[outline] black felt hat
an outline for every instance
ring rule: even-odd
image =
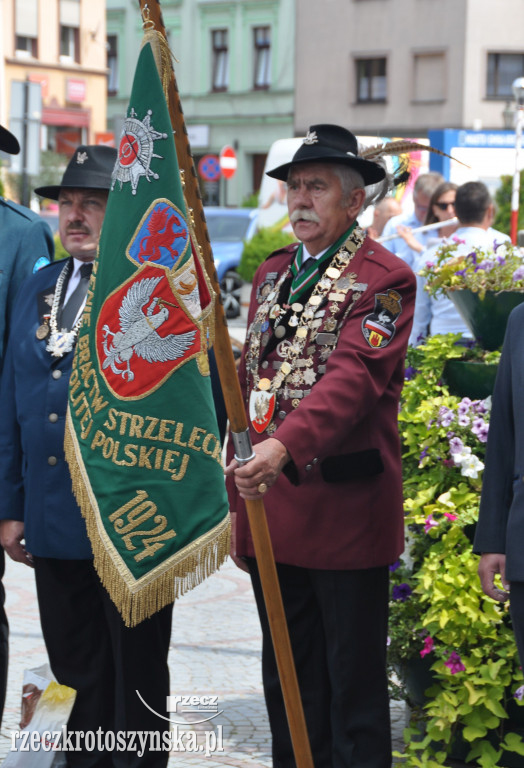
[[[76,150],[65,171],[60,185],[40,187],[34,190],[39,196],[57,200],[61,189],[87,189],[110,190],[112,173],[117,157],[117,152],[114,148],[96,145],[81,145]]]
[[[19,143],[17,139],[12,133],[2,126],[0,124],[0,150],[10,154],[17,155],[20,151],[20,147]]]
[[[340,126],[327,124],[319,124],[310,127],[302,144],[296,152],[291,161],[267,172],[268,176],[287,182],[288,173],[291,167],[298,164],[311,163],[334,163],[346,165],[353,168],[361,174],[366,185],[378,183],[385,178],[385,170],[375,162],[364,159],[358,155],[358,143],[356,137],[348,130]]]

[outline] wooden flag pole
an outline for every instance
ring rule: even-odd
[[[246,500],[246,507],[259,571],[286,710],[297,768],[314,768],[283,605],[264,506],[262,500]],[[168,107],[172,125],[179,165],[184,177],[184,193],[188,206],[192,209],[196,236],[200,245],[205,266],[215,292],[220,299],[220,290],[212,255],[195,166],[193,161],[174,72],[172,66],[168,92]],[[217,365],[231,430],[236,437],[235,444],[240,460],[245,461],[253,456],[246,417],[225,315],[221,301],[216,301],[215,349]],[[150,21],[158,32],[166,37],[159,0],[139,0],[143,18]]]

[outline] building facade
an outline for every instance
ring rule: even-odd
[[[2,22],[0,52],[2,63],[1,67],[0,120],[6,127],[15,124],[14,131],[20,139],[17,97],[12,83],[30,83],[40,86],[41,102],[41,115],[40,148],[71,155],[78,143],[93,143],[106,141],[107,67],[105,0],[0,0]]]
[[[175,72],[195,160],[206,204],[237,205],[259,188],[266,154],[273,140],[293,135],[294,123],[295,0],[162,0],[162,10],[169,43],[175,58]],[[125,0],[107,0],[107,20],[109,81],[108,128],[118,133],[127,108],[142,32],[140,13]],[[217,158],[224,146],[231,146],[236,153],[238,165],[235,175],[229,180],[215,179]]]
[[[295,133],[300,136],[312,122],[333,122],[349,126],[355,133],[385,136],[427,136],[429,130],[451,128],[485,130],[504,128],[503,113],[507,102],[512,100],[511,82],[524,74],[524,3],[519,0],[437,0],[322,0],[300,0],[296,21],[296,68]]]

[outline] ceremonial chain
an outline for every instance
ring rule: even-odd
[[[248,349],[246,355],[246,367],[248,379],[251,374],[255,391],[271,393],[276,396],[285,379],[292,380],[293,372],[303,352],[308,336],[313,342],[319,333],[321,324],[326,334],[332,336],[336,344],[336,337],[333,333],[337,327],[336,314],[341,303],[350,289],[359,290],[365,286],[355,283],[356,275],[352,274],[341,277],[343,271],[350,263],[365,239],[365,233],[357,226],[333,257],[324,274],[316,284],[310,297],[305,305],[295,301],[290,307],[293,313],[288,322],[291,327],[296,327],[295,337],[283,351],[284,359],[272,380],[260,377],[258,372],[261,342],[260,330],[268,326],[268,317],[275,320],[275,334],[277,338],[286,333],[278,334],[278,318],[286,311],[273,301],[278,297],[281,287],[290,274],[289,266],[258,308],[248,333]],[[310,369],[313,365],[314,347],[308,349],[308,358],[299,361],[302,368]],[[330,315],[325,321],[318,311],[325,302],[326,297],[331,303],[329,309]],[[305,382],[313,384],[316,379],[316,373],[311,371]],[[297,407],[301,399],[295,397],[292,401],[293,407]],[[276,428],[273,422],[267,429],[269,433],[273,432]]]
[[[70,331],[62,330],[58,331],[57,320],[58,311],[61,303],[63,286],[68,274],[71,264],[68,262],[61,271],[56,283],[49,321],[49,329],[45,335],[42,335],[44,326],[40,326],[37,330],[37,338],[45,338],[50,331],[49,339],[45,349],[51,353],[53,357],[60,357],[73,350],[82,320],[82,313],[79,317]]]

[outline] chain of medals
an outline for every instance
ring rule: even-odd
[[[266,391],[278,397],[278,393],[286,379],[293,381],[293,374],[300,359],[301,367],[309,368],[313,367],[313,350],[306,359],[301,359],[308,337],[313,341],[320,330],[313,327],[315,316],[327,295],[330,302],[330,316],[325,321],[319,320],[318,327],[324,322],[324,331],[329,332],[335,331],[337,324],[335,316],[338,311],[339,303],[344,300],[348,290],[354,286],[358,289],[358,284],[354,284],[355,274],[341,278],[342,271],[348,266],[365,239],[365,233],[357,226],[336,253],[322,276],[315,286],[305,306],[297,301],[290,306],[293,313],[288,322],[291,327],[296,327],[294,339],[287,345],[281,345],[283,360],[273,379],[261,378],[258,373],[261,343],[260,327],[267,325],[268,316],[275,320],[275,332],[278,326],[278,317],[284,310],[274,303],[284,282],[290,276],[290,267],[286,270],[258,308],[249,330],[248,347],[246,355],[246,367],[249,393],[249,377],[251,376],[254,390]],[[272,421],[265,431],[271,434],[277,428]],[[293,407],[297,407],[301,399],[295,398],[292,402]],[[329,293],[335,285],[337,292]],[[316,377],[311,377],[312,384]]]
[[[82,322],[82,313],[79,317],[71,330],[58,329],[57,319],[62,297],[64,283],[67,277],[70,266],[69,261],[61,271],[56,284],[51,308],[51,312],[49,316],[44,318],[44,323],[40,325],[36,332],[37,339],[44,340],[49,335],[46,350],[51,353],[53,357],[61,357],[65,354],[71,351],[74,347],[80,326]]]

